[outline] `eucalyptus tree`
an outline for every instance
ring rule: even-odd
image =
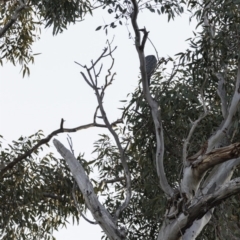
[[[99,26],[97,30],[117,27],[117,21],[120,25],[123,18],[131,22],[140,68],[140,85],[131,96],[131,101],[123,108],[121,117],[113,122],[109,121],[103,102],[105,93],[115,76],[112,70],[114,62],[114,49],[109,42],[100,56],[88,65],[82,66],[81,76],[94,92],[98,102],[92,123],[70,129],[64,128],[64,120],[60,124],[60,128],[44,138],[36,134],[27,139],[20,139],[1,153],[1,175],[3,180],[1,184],[1,195],[8,208],[1,211],[5,217],[2,226],[2,233],[10,239],[14,236],[26,237],[45,236],[50,237],[51,223],[56,228],[64,223],[65,219],[70,215],[77,219],[81,216],[92,224],[99,224],[104,231],[106,239],[156,239],[160,240],[191,239],[212,239],[239,238],[239,203],[240,181],[238,167],[240,163],[239,122],[240,74],[239,33],[240,29],[239,14],[240,1],[138,1],[99,1],[110,14],[114,13],[117,20],[105,26]],[[183,13],[185,7],[199,23],[194,38],[189,39],[189,49],[172,57],[159,59],[155,72],[151,77],[151,84],[149,87],[144,48],[148,37],[147,27],[139,26],[138,17],[145,9],[162,14],[167,14],[169,20],[174,19],[175,15]],[[53,142],[63,159],[59,160],[50,154],[43,158],[33,161],[39,154],[40,147],[49,142],[52,137],[63,132],[79,131],[91,127],[107,128],[110,135],[102,134],[100,139],[95,143],[94,150],[98,155],[93,161],[87,161],[81,156],[75,158],[73,148],[69,150],[55,138]],[[99,85],[102,67],[97,67],[106,56],[112,60],[104,80],[103,85]],[[83,216],[84,207],[90,211],[96,222],[91,222]],[[90,179],[89,174],[92,169],[99,170],[100,180]],[[59,179],[59,183],[63,185],[60,192],[55,179]],[[99,199],[100,195],[106,196],[102,203]],[[166,66],[171,66],[172,70],[169,74]],[[29,201],[29,193],[36,193]],[[55,168],[54,175],[49,174]],[[12,186],[8,192],[6,186]]]
[[[27,72],[28,76],[30,72],[28,65],[34,62],[34,56],[39,53],[32,53],[32,44],[40,38],[41,27],[53,27],[53,35],[60,33],[64,30],[67,29],[70,24],[75,24],[76,22],[83,21],[86,14],[88,13],[92,14],[93,10],[101,6],[101,3],[97,4],[93,4],[88,1],[77,0],[71,1],[65,0],[59,1],[55,0],[51,1],[45,0],[0,0],[0,40],[1,38],[0,46],[1,52],[0,59],[0,63],[3,64],[2,58],[14,64],[21,64],[24,76]]]

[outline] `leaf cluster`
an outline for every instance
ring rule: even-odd
[[[226,102],[228,106],[235,87],[236,73],[238,67],[239,35],[240,26],[238,12],[239,4],[228,1],[215,1],[209,10],[203,5],[194,4],[191,0],[190,9],[194,17],[198,18],[200,28],[193,38],[188,39],[189,43],[189,49],[176,55],[174,64],[178,66],[177,72],[172,79],[166,72],[166,68],[160,67],[151,80],[151,93],[161,106],[161,115],[164,133],[165,151],[164,157],[165,171],[171,185],[176,189],[181,179],[182,155],[183,144],[188,135],[192,121],[196,120],[203,111],[203,102],[201,94],[208,109],[209,113],[199,124],[194,133],[188,148],[188,156],[195,154],[204,144],[209,137],[215,132],[222,121],[221,102],[217,93],[218,83],[216,73],[222,73],[225,79]],[[132,184],[133,194],[131,203],[121,218],[121,224],[128,227],[129,239],[155,239],[161,222],[161,217],[168,206],[166,200],[159,187],[155,163],[155,151],[156,145],[154,124],[151,118],[151,112],[143,96],[142,90],[140,86],[131,95],[131,101],[125,109],[125,125],[122,132],[129,141],[126,153],[129,159],[128,163],[132,176]],[[239,211],[236,196],[229,200],[228,210],[217,208],[210,224],[199,238],[215,239],[221,235],[227,237],[223,232],[227,225],[233,237],[238,238],[238,219]],[[221,147],[238,140],[240,136],[239,129],[239,112],[234,116],[234,122],[231,129],[223,141]],[[124,188],[124,182],[113,184],[114,192],[108,196],[105,204],[113,210],[119,203],[119,194],[114,186],[118,185],[118,189]],[[212,25],[203,25],[206,14]],[[112,161],[111,165],[114,170],[117,162]],[[218,231],[211,229],[215,220],[215,229],[219,227]],[[226,216],[225,221],[220,217],[224,212]],[[214,36],[210,27],[214,26]],[[99,171],[104,175],[105,168]],[[103,154],[104,149],[100,149]]]
[[[38,148],[33,155],[27,158],[16,165],[3,176],[0,185],[0,197],[1,201],[0,214],[1,218],[0,227],[1,240],[10,239],[33,239],[37,238],[44,239],[55,239],[52,235],[53,229],[57,230],[61,226],[65,226],[70,215],[74,221],[79,222],[80,215],[77,211],[72,198],[73,184],[73,178],[63,159],[56,159],[52,153],[44,155],[42,152],[44,148]],[[41,131],[27,138],[23,136],[4,149],[1,144],[0,157],[1,164],[6,165],[19,155],[22,154],[42,139],[43,135]],[[91,170],[81,154],[78,159],[85,167],[86,172],[89,174]],[[79,203],[84,207],[82,194],[78,191],[75,193]]]
[[[89,1],[73,0],[74,1],[64,0],[59,1],[55,0],[53,1],[43,0],[30,0],[20,12],[14,23],[1,38],[0,47],[0,63],[3,64],[3,58],[15,65],[18,64],[22,65],[23,75],[30,74],[29,63],[34,63],[34,57],[35,55],[32,51],[32,44],[40,38],[41,26],[53,28],[53,35],[60,33],[72,23],[74,24],[78,21],[82,21],[84,17],[89,11],[90,15],[95,7]],[[13,18],[16,14],[16,10],[19,6],[18,1],[0,1],[0,25],[4,26],[11,22]]]

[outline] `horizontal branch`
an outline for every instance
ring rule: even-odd
[[[124,181],[125,179],[125,177],[120,177],[118,178],[106,180],[101,181],[105,183],[107,183],[105,184],[118,182],[120,181]]]
[[[199,201],[195,202],[194,200],[194,204],[189,206],[187,210],[188,216],[188,224],[182,229],[183,233],[192,223],[195,219],[199,219],[205,215],[209,210],[219,205],[223,201],[230,197],[239,193],[240,193],[240,178],[236,178],[224,184],[219,188],[211,194],[206,195],[201,198],[199,198]]]
[[[61,125],[59,129],[54,131],[45,138],[41,139],[37,144],[23,154],[22,154],[15,158],[10,163],[3,166],[2,167],[0,171],[0,178],[3,177],[4,173],[11,169],[18,163],[24,159],[28,157],[36,150],[41,146],[48,143],[52,138],[53,137],[60,133],[64,133],[68,132],[68,133],[72,132],[76,132],[81,130],[86,129],[93,127],[99,127],[106,128],[106,126],[102,124],[92,123],[84,125],[74,128],[66,129],[68,128],[63,128],[63,120],[62,120],[60,125]],[[111,123],[114,124],[119,121],[117,120],[118,121]]]
[[[200,175],[204,174],[207,170],[221,163],[225,162],[234,158],[236,158],[240,157],[240,143],[236,143],[229,145],[229,146],[216,149],[208,153],[203,156],[201,161],[200,162],[197,160],[194,162],[193,162],[192,166],[197,168],[198,174]]]

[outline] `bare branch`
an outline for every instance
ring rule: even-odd
[[[231,196],[235,195],[240,192],[240,178],[236,178],[224,184],[217,189],[212,193],[204,196],[203,197],[198,199],[198,201],[191,204],[188,208],[189,219],[194,219],[202,217],[206,212],[212,208],[217,206],[218,205],[223,201]]]
[[[213,185],[219,186],[223,184],[231,178],[235,169],[236,166],[240,164],[240,158],[236,158],[238,159],[232,159],[223,163],[223,164],[216,165],[211,171],[210,173],[204,181],[202,185],[201,184],[201,189],[199,190],[197,195],[199,196],[203,194],[209,193],[212,188]]]
[[[101,181],[105,183],[107,184],[110,183],[113,183],[125,180],[125,178],[124,177],[120,177],[118,178],[106,180]]]
[[[196,192],[199,188],[203,177],[207,171],[215,166],[228,161],[233,160],[231,159],[240,157],[240,143],[236,143],[226,147],[220,148],[215,149],[208,153],[204,154],[206,152],[207,146],[206,146],[201,150],[199,151],[199,155],[195,157],[190,157],[192,158],[187,160],[192,161],[193,161],[192,164],[184,169],[184,174],[183,179],[181,183],[181,188],[182,192],[186,195],[186,198],[191,199],[191,198]]]
[[[192,225],[194,221],[205,217],[205,221],[209,221],[211,214],[211,209],[217,206],[223,201],[231,196],[238,194],[240,191],[240,177],[233,180],[224,184],[217,189],[211,194],[205,195],[200,198],[196,197],[187,208],[184,213],[179,214],[177,218],[169,223],[163,225],[163,226],[159,233],[158,240],[167,239],[178,239],[180,234],[183,235],[188,228]],[[186,240],[190,238],[184,237],[182,239]]]
[[[92,83],[90,83],[90,82],[83,72],[80,72],[87,84],[92,88],[93,88],[93,83],[92,78],[91,81]]]
[[[206,113],[204,113],[200,115],[198,119],[193,122],[192,121],[192,125],[187,137],[184,141],[183,148],[183,154],[182,152],[183,158],[183,165],[185,166],[189,165],[189,161],[187,161],[187,148],[189,144],[191,138],[195,130],[199,123],[206,115]]]
[[[149,43],[150,42],[154,49],[157,57],[158,61],[160,60],[158,53],[158,52],[155,46],[149,37],[148,38]]]
[[[112,135],[113,136],[119,151],[120,155],[121,162],[123,167],[126,179],[126,197],[123,203],[119,207],[116,211],[115,216],[115,220],[117,220],[122,211],[127,207],[130,201],[131,197],[131,176],[129,171],[127,162],[127,158],[124,151],[122,147],[118,136],[114,130],[113,128],[115,124],[121,123],[123,119],[118,119],[118,120],[111,124],[109,121],[103,106],[103,99],[105,92],[106,88],[111,84],[115,75],[111,73],[114,63],[114,59],[112,56],[112,52],[117,48],[115,47],[112,51],[110,43],[108,41],[108,48],[105,48],[103,52],[100,56],[96,61],[92,61],[92,65],[90,68],[84,67],[87,71],[90,81],[89,80],[82,71],[81,73],[85,81],[89,84],[94,91],[97,98],[98,103],[98,107],[95,112],[95,118],[97,115],[97,110],[99,109],[101,113],[102,118],[105,124],[109,131]],[[97,75],[95,69],[96,64],[104,57],[107,57],[105,56],[110,56],[112,60],[112,63],[108,70],[108,73],[105,78],[105,83],[101,89],[101,92],[97,84]],[[95,78],[95,82],[91,79]],[[93,77],[91,71],[92,71],[94,75]],[[111,76],[110,80],[107,79]],[[106,51],[109,49],[109,52]],[[91,80],[91,85],[90,83]]]
[[[72,153],[61,144],[58,140],[54,139],[53,142],[56,148],[61,155],[67,163],[72,173],[74,178],[78,185],[83,195],[86,204],[93,216],[96,221],[111,240],[118,240],[125,239],[126,235],[125,229],[118,229],[113,218],[110,214],[105,208],[99,201],[97,196],[94,191],[93,187],[81,164],[77,160]]]
[[[74,128],[62,128],[62,126],[57,130],[54,131],[45,138],[40,140],[37,144],[23,154],[22,154],[15,158],[9,164],[5,165],[1,168],[0,169],[0,178],[3,177],[4,173],[5,173],[10,169],[11,169],[18,163],[28,157],[32,155],[31,154],[41,146],[48,143],[51,139],[54,135],[55,136],[60,133],[68,132],[68,133],[72,132],[76,132],[81,130],[86,129],[93,127],[99,127],[106,128],[106,125],[103,124],[91,123],[90,124],[82,125],[78,127]],[[115,124],[120,120],[118,120],[112,123],[110,124]]]
[[[204,98],[203,93],[203,89],[205,84],[205,80],[201,88],[200,93],[201,99],[203,106],[204,113],[201,114],[198,119],[194,121],[187,137],[187,139],[185,139],[183,146],[183,165],[186,166],[190,163],[187,160],[187,148],[190,140],[197,126],[202,119],[205,118],[208,113],[208,112]],[[191,184],[190,182],[189,184]]]
[[[98,223],[91,221],[85,217],[85,216],[82,212],[78,203],[77,202],[75,193],[76,187],[76,183],[74,180],[72,191],[72,195],[74,200],[75,206],[78,211],[80,215],[81,216],[88,222],[91,224],[98,224]],[[74,152],[72,138],[68,135],[67,141],[68,141],[69,146],[71,150],[71,152],[73,155],[74,157]]]

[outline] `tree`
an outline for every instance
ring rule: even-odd
[[[115,50],[110,42],[100,56],[88,65],[80,66],[83,79],[95,93],[98,103],[92,123],[72,129],[66,129],[62,119],[59,129],[43,139],[40,132],[27,139],[21,138],[8,148],[1,152],[1,161],[5,163],[1,168],[1,195],[8,208],[0,211],[4,216],[1,231],[6,240],[15,236],[32,238],[37,235],[45,238],[49,236],[50,226],[56,228],[65,223],[66,216],[74,216],[78,221],[79,215],[77,208],[81,214],[85,207],[91,212],[94,218],[104,231],[107,239],[195,239],[199,236],[204,239],[239,238],[239,203],[235,200],[239,199],[240,185],[238,166],[240,162],[240,143],[238,142],[240,65],[239,42],[239,3],[226,1],[180,2],[139,2],[132,0],[128,2],[101,2],[111,15],[114,11],[116,20],[124,17],[130,20],[133,30],[136,50],[139,59],[141,80],[139,87],[132,95],[132,100],[124,107],[122,117],[111,123],[108,118],[104,108],[103,99],[108,86],[112,83],[115,75],[112,71]],[[146,8],[153,12],[166,13],[169,19],[183,12],[183,6],[189,10],[197,19],[201,28],[189,42],[189,48],[185,52],[176,54],[175,61],[171,57],[159,59],[158,68],[152,77],[150,89],[148,83],[144,50],[148,35],[147,29],[138,26],[138,16],[141,10]],[[99,155],[92,161],[86,161],[82,155],[75,159],[70,141],[70,151],[55,138],[53,142],[63,159],[59,160],[50,154],[36,161],[41,146],[47,143],[57,134],[82,130],[91,127],[99,127],[108,129],[111,135],[102,134],[100,139],[96,141],[94,151]],[[106,56],[112,60],[102,86],[99,83],[102,67],[98,65]],[[99,169],[100,181],[90,179],[89,174],[94,169]],[[226,226],[233,231],[227,235],[222,228]],[[103,204],[98,197],[101,193],[106,196]],[[226,213],[226,219],[218,218],[221,212]],[[225,210],[221,209],[225,200],[229,202]],[[172,70],[169,75],[166,67],[172,64]],[[109,27],[116,28],[114,21]],[[210,222],[212,227],[204,228]],[[59,183],[63,186],[59,191]]]
[[[27,72],[29,76],[30,71],[28,65],[29,63],[33,63],[36,54],[32,53],[31,45],[40,38],[41,26],[49,27],[53,25],[53,35],[60,33],[65,29],[67,29],[68,25],[72,23],[74,24],[79,21],[83,21],[84,17],[88,12],[92,13],[93,10],[102,5],[95,6],[91,5],[89,1],[83,1],[77,0],[71,1],[65,0],[61,1],[19,0],[2,0],[0,3],[0,23],[2,27],[0,30],[1,45],[0,46],[1,51],[0,62],[3,65],[2,58],[14,64],[18,63],[22,66],[23,72],[23,77]]]

